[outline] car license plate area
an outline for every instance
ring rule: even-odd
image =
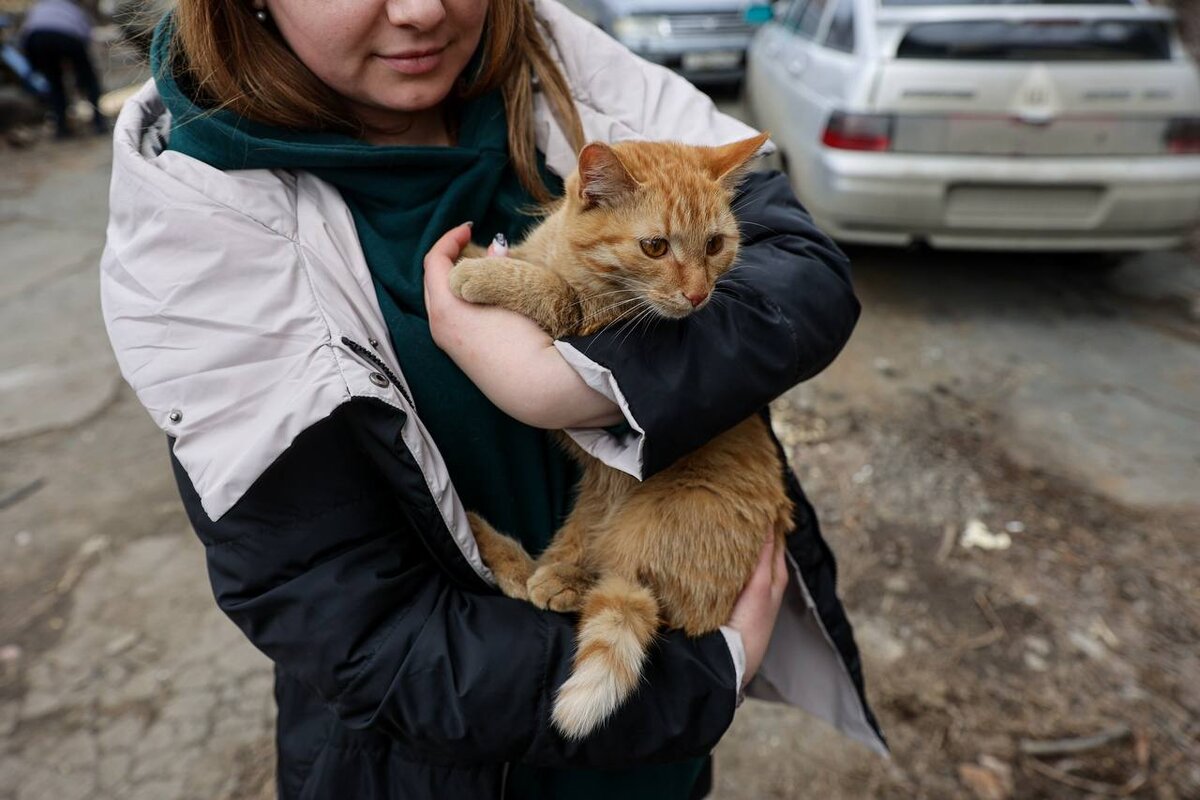
[[[742,55],[737,51],[705,51],[705,52],[682,53],[681,64],[683,71],[692,72],[701,72],[722,70],[735,68],[740,64]]]
[[[1011,229],[1015,227],[1030,229],[1059,229],[1072,226],[1087,227],[1099,212],[1104,193],[1103,186],[1026,186],[969,184],[961,184],[949,187],[946,202],[946,222],[949,227],[980,229]]]
[[[1122,120],[1099,118],[1059,119],[1041,123],[1032,123],[1013,118],[993,117],[954,117],[947,121],[946,152],[965,154],[1049,156],[1088,156],[1147,151],[1154,142],[1152,136],[1137,128],[1155,126],[1152,121],[1141,126],[1124,124]]]

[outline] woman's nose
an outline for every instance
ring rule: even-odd
[[[410,27],[425,31],[435,28],[447,17],[443,0],[386,0],[386,11],[389,22],[398,27]]]

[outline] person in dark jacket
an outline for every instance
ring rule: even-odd
[[[73,0],[39,0],[29,11],[21,28],[20,37],[22,48],[32,67],[46,78],[50,88],[50,103],[58,138],[64,138],[70,135],[67,111],[67,94],[64,79],[64,67],[69,67],[76,86],[92,107],[92,127],[97,132],[107,131],[107,121],[100,109],[100,83],[89,52],[93,25],[89,14]]]
[[[852,632],[836,595],[834,566],[810,505],[789,473],[797,525],[777,574],[765,557],[726,628],[705,637],[664,634],[647,664],[643,688],[604,726],[582,741],[565,741],[550,724],[550,701],[572,667],[574,620],[500,596],[470,534],[465,510],[476,510],[537,552],[568,512],[575,472],[546,430],[562,428],[596,457],[643,480],[827,366],[847,340],[858,314],[845,257],[812,223],[779,173],[755,173],[739,191],[743,268],[723,289],[727,299],[679,322],[554,342],[524,317],[455,300],[445,275],[467,238],[520,240],[532,204],[558,192],[583,141],[649,138],[718,145],[750,134],[678,76],[642,61],[552,0],[369,0],[350,7],[278,0],[254,7],[237,0],[183,0],[155,33],[152,80],[124,108],[115,131],[110,223],[101,274],[105,321],[123,373],[168,439],[182,499],[205,549],[217,604],[276,665],[278,791],[281,798],[686,798],[703,794],[709,753],[731,722],[741,692],[804,706],[882,753],[885,747],[866,702]]]

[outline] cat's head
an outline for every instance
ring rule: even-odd
[[[709,303],[717,279],[732,267],[737,256],[739,232],[731,204],[736,187],[757,152],[767,140],[766,133],[719,147],[691,146],[667,142],[590,143],[581,151],[577,170],[566,181],[567,234],[585,275],[575,277],[588,291],[637,294],[662,316],[680,319]]]

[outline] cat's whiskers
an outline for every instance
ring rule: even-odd
[[[632,302],[642,299],[641,297],[635,296],[606,306],[582,318],[580,322],[581,325],[614,309]]]
[[[639,296],[632,299],[641,301],[639,304],[624,310],[616,317],[604,325],[601,329],[596,332],[597,336],[607,331],[615,325],[621,322],[622,328],[629,323],[628,317],[631,315],[640,314],[648,303],[644,297]]]
[[[731,204],[730,211],[736,216],[737,212],[746,206],[752,201],[757,199],[757,195],[753,193],[748,193],[738,202]]]
[[[597,334],[601,333],[613,325],[622,321],[622,319],[633,313],[640,311],[642,307],[640,304],[632,308],[626,309],[620,313],[617,317],[604,325]],[[645,302],[645,298],[639,296],[631,299]]]
[[[748,220],[739,220],[739,225],[755,225],[772,234],[780,232],[776,229],[763,224]]]
[[[647,292],[651,287],[647,281],[626,275],[608,275],[608,279],[619,282],[624,289],[636,291],[643,293]]]
[[[642,305],[636,305],[631,308],[624,311],[612,320],[595,332],[592,339],[592,343],[599,341],[600,336],[631,314],[634,314],[642,310]],[[584,352],[585,356],[590,349],[591,342]],[[638,297],[637,299],[645,301],[644,298]]]
[[[767,271],[763,266],[759,265],[742,262],[727,270],[722,277],[723,279],[739,271],[744,270],[748,271],[752,270]]]
[[[650,302],[646,301],[645,308],[636,316],[631,320],[624,324],[625,334],[617,344],[617,349],[621,349],[642,321],[652,320],[654,314],[659,313],[658,309]]]
[[[728,302],[732,303],[736,296],[735,294],[727,289],[721,292],[722,286],[718,285],[714,289],[711,296],[711,302],[714,308],[720,308],[722,302]]]
[[[570,308],[578,307],[602,297],[610,296],[616,294],[628,294],[629,290],[621,288],[611,291],[588,295],[581,297],[570,304]]]

